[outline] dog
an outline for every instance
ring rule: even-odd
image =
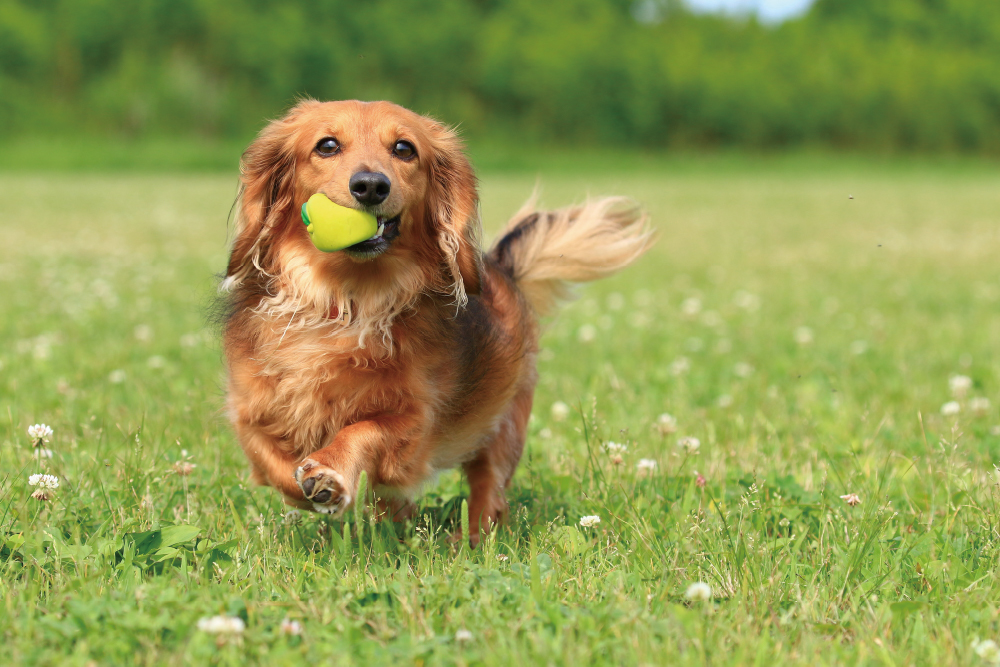
[[[290,505],[338,516],[356,501],[362,470],[373,488],[377,512],[399,520],[414,516],[416,493],[439,471],[461,466],[469,484],[470,543],[477,545],[481,533],[502,520],[508,506],[504,495],[522,455],[533,399],[541,318],[551,314],[570,284],[604,277],[634,262],[653,241],[645,213],[625,198],[605,198],[557,210],[536,210],[531,200],[514,216],[487,253],[481,250],[476,176],[454,129],[389,102],[304,100],[262,130],[243,155],[231,254],[221,287],[227,304],[223,340],[227,371],[227,412],[257,483],[274,486]],[[332,254],[314,248],[300,217],[300,206],[314,193],[323,193],[335,203],[376,215],[380,231],[373,238]]]

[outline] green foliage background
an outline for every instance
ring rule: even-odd
[[[133,0],[0,0],[0,139],[29,136],[187,137],[244,140],[301,94],[324,98],[389,99],[460,125],[474,139],[644,147],[821,145],[866,150],[939,150],[995,153],[1000,149],[1000,3],[971,0],[818,0],[806,16],[772,28],[750,20],[691,15],[675,0],[509,0],[369,0],[363,3],[345,0]]]

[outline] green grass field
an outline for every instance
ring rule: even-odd
[[[621,276],[583,288],[547,330],[527,451],[510,492],[511,520],[476,552],[451,545],[465,490],[458,474],[446,474],[421,497],[422,519],[406,526],[305,515],[294,523],[273,491],[250,485],[243,456],[221,414],[223,375],[217,332],[211,324],[215,276],[223,268],[235,175],[0,174],[0,601],[0,663],[56,665],[173,664],[734,664],[989,664],[972,648],[975,638],[1000,640],[998,449],[1000,426],[1000,169],[981,163],[866,164],[860,160],[718,158],[609,169],[596,163],[540,173],[545,204],[562,205],[592,194],[628,194],[646,204],[660,235],[655,249]],[[537,174],[501,171],[482,174],[483,211],[487,230],[495,230],[532,190]],[[38,421],[52,426],[51,459],[35,460],[27,428]],[[199,631],[198,620],[221,614],[244,619],[242,635]],[[61,478],[47,503],[33,498],[28,476],[43,471]],[[688,586],[701,580],[712,588],[709,601],[686,600]],[[610,441],[628,445],[619,462],[604,447]],[[693,454],[676,445],[683,436],[701,440]],[[285,618],[301,623],[301,635],[281,631]],[[663,412],[676,418],[676,432],[657,422]],[[579,525],[586,514],[601,517],[596,527]],[[942,406],[954,400],[958,414],[942,415]],[[862,502],[854,507],[840,498],[853,492]]]

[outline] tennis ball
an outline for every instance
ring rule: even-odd
[[[341,206],[333,202],[323,193],[315,193],[302,206],[301,215],[313,244],[320,250],[326,252],[338,251],[375,236],[378,230],[378,224],[375,216],[355,209]]]

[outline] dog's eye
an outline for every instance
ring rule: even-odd
[[[408,160],[416,156],[416,150],[412,143],[404,140],[400,140],[395,145],[392,152],[396,156],[404,160]]]
[[[315,149],[320,155],[329,156],[339,152],[340,148],[340,144],[335,138],[327,137],[318,142]]]

